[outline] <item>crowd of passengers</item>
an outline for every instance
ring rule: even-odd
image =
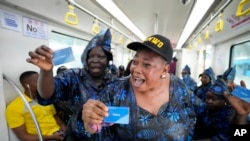
[[[201,83],[200,87],[190,76],[191,72],[190,68],[187,64],[183,69],[181,79],[172,73],[169,73],[171,60],[173,55],[173,50],[169,39],[161,35],[156,34],[148,37],[142,42],[133,42],[127,45],[128,48],[136,52],[134,57],[125,68],[122,64],[118,68],[114,65],[108,65],[114,59],[111,50],[111,34],[108,28],[92,38],[83,51],[81,58],[82,65],[81,68],[70,68],[62,67],[58,70],[57,75],[53,75],[53,65],[52,60],[53,54],[53,50],[49,47],[42,45],[29,52],[28,62],[40,68],[40,73],[29,71],[23,73],[20,77],[20,81],[24,89],[24,93],[31,104],[32,108],[41,117],[38,121],[42,126],[43,140],[87,141],[85,140],[112,141],[143,141],[148,140],[152,141],[181,140],[202,140],[225,141],[230,140],[230,128],[235,125],[248,125],[247,121],[247,117],[250,111],[250,104],[230,94],[236,86],[234,82],[235,72],[235,66],[230,68],[216,78],[212,68],[207,68],[199,76]],[[21,108],[15,104],[11,104],[7,107],[6,114],[9,127],[12,129],[19,139],[27,141],[38,140],[37,133],[27,110],[22,106]],[[129,124],[122,124],[104,123],[103,119],[108,116],[108,106],[116,106],[129,107]],[[246,87],[244,81],[241,81],[241,86]],[[23,103],[19,98],[18,103]],[[14,113],[14,109],[20,109]],[[40,110],[35,109],[39,106]]]

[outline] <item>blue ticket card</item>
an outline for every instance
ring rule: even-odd
[[[72,48],[70,47],[66,47],[68,48],[59,49],[61,50],[54,51],[52,61],[53,59],[53,63],[55,66],[58,65],[63,64],[74,60],[74,56],[72,50]]]
[[[109,116],[105,118],[104,119],[104,123],[111,123],[124,124],[128,124],[129,122],[129,107],[119,107],[109,106],[108,108]]]
[[[250,103],[250,90],[246,88],[239,86],[235,86],[237,87],[233,90],[232,94],[237,97],[249,103]]]

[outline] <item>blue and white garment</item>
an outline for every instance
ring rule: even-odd
[[[111,140],[112,135],[108,128],[103,128],[102,132],[91,136],[84,128],[82,117],[82,105],[89,99],[95,99],[97,100],[106,99],[106,101],[111,101],[107,95],[106,96],[106,91],[110,91],[114,88],[113,83],[118,78],[108,73],[106,74],[100,86],[96,87],[95,83],[92,80],[88,72],[84,69],[75,68],[77,69],[70,69],[66,70],[58,75],[54,77],[55,87],[55,91],[51,99],[45,100],[38,96],[39,103],[43,105],[47,105],[53,103],[60,103],[64,104],[65,110],[72,114],[70,114],[69,122],[67,128],[67,134],[73,135],[75,139],[79,141],[98,140],[102,141],[103,140]],[[109,134],[103,136],[109,139],[102,138],[102,134]]]
[[[223,80],[228,81],[229,80],[230,81],[234,81],[236,73],[236,66],[234,66],[229,68],[223,73],[223,74],[218,76],[218,78],[222,78]]]
[[[81,56],[81,61],[84,67],[87,68],[87,58],[90,51],[91,50],[96,47],[100,45],[106,54],[109,61],[114,59],[113,58],[111,51],[111,40],[112,36],[110,30],[110,29],[105,30],[107,31],[101,30],[101,32],[92,38],[87,45],[83,52]]]
[[[205,70],[204,71],[201,75],[200,73],[200,76],[205,75],[206,75],[210,78],[210,82],[209,83],[204,85],[204,84],[200,86],[194,91],[195,95],[201,99],[205,102],[206,96],[206,94],[208,90],[215,81],[215,78],[213,69],[210,67]]]
[[[215,82],[215,74],[212,68],[210,67],[206,69],[205,69],[203,73],[199,75],[202,76],[200,75],[205,75],[209,76],[210,80],[212,84]]]
[[[235,113],[234,109],[229,105],[226,105],[226,106],[216,111],[210,111],[207,109],[204,113],[199,116],[196,124],[196,128],[194,138],[196,140],[206,139],[210,138],[213,141],[228,141],[230,137],[230,120],[231,116]]]
[[[197,83],[191,78],[189,74],[185,74],[182,80],[184,81],[184,82],[187,86],[190,91],[194,92],[197,87]]]
[[[101,133],[91,136],[84,128],[82,117],[82,105],[89,99],[94,99],[99,100],[106,99],[106,93],[115,87],[111,85],[117,80],[117,77],[107,72],[105,72],[103,80],[101,85],[97,87],[92,80],[91,75],[87,72],[88,68],[87,63],[88,55],[91,50],[96,47],[101,46],[103,50],[107,56],[107,69],[108,67],[108,62],[113,59],[111,51],[111,34],[109,29],[105,30],[107,31],[102,31],[98,34],[92,38],[83,51],[81,58],[82,63],[84,67],[83,69],[77,68],[67,70],[61,73],[54,77],[55,89],[53,96],[48,100],[44,100],[38,96],[39,103],[45,105],[55,103],[63,109],[64,114],[68,114],[68,117],[66,117],[67,123],[67,131],[66,136],[69,136],[73,138],[73,140],[82,141],[95,140],[94,136],[98,138],[95,139],[100,141],[105,140],[102,138],[102,134],[110,134],[109,128],[104,128]],[[108,138],[110,136],[104,136]]]
[[[129,83],[129,79],[124,79],[123,83],[120,81],[116,86],[117,91],[114,96],[111,96],[114,94],[110,94],[110,97],[114,97],[112,105],[117,106],[125,106],[130,107],[130,117],[129,124],[117,124],[113,125],[116,141],[142,141],[146,140],[159,141],[167,141],[192,140],[193,132],[196,121],[196,117],[197,113],[203,112],[205,104],[193,94],[189,94],[187,88],[181,79],[171,74],[170,87],[170,98],[168,102],[162,105],[157,115],[154,115],[140,107],[136,105],[136,100],[131,87]]]
[[[209,139],[213,141],[229,141],[230,139],[230,125],[232,118],[235,114],[235,110],[228,104],[227,104],[221,107],[217,107],[217,108],[212,110],[207,107],[204,112],[197,117],[197,121],[195,130],[194,139],[194,140],[198,140]],[[218,100],[226,101],[225,97],[223,95],[224,91],[228,91],[225,83],[219,79],[217,79],[214,84],[207,90],[211,92],[218,97]]]
[[[198,98],[203,99],[201,100],[205,102],[206,98],[206,94],[210,87],[211,87],[212,83],[210,81],[208,84],[199,86],[195,91],[194,93]]]

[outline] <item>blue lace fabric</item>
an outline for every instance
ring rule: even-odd
[[[46,100],[39,97],[38,98],[39,103],[43,105],[47,105],[53,103],[62,103],[64,110],[68,112],[69,120],[67,126],[67,133],[65,134],[72,136],[79,141],[98,140],[111,140],[112,135],[110,129],[111,128],[103,128],[102,132],[96,134],[90,135],[84,128],[82,117],[82,105],[89,99],[103,100],[110,101],[105,93],[114,88],[113,84],[118,78],[108,73],[105,76],[102,84],[97,88],[87,71],[83,69],[76,68],[74,69],[69,69],[61,73],[54,78],[55,86],[55,91],[51,99]]]
[[[184,75],[183,79],[182,79],[187,86],[190,91],[194,92],[197,87],[197,83],[191,78],[189,74],[185,74],[187,75]]]
[[[123,81],[119,81],[119,84],[116,84],[116,93],[112,94],[111,92],[109,97],[113,97],[112,105],[117,106],[125,106],[130,107],[130,117],[129,124],[117,124],[113,125],[115,133],[114,135],[115,140],[122,141],[141,141],[145,140],[160,141],[165,141],[169,140],[173,141],[182,140],[192,140],[193,132],[197,114],[204,112],[205,104],[193,94],[189,94],[187,88],[181,79],[171,74],[170,87],[170,97],[169,102],[162,105],[157,115],[154,115],[151,113],[138,106],[137,106],[134,94],[128,79],[123,79]]]

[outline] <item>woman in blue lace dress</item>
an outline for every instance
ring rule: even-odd
[[[100,131],[104,117],[108,115],[108,106],[110,102],[112,106],[125,106],[130,108],[129,120],[129,124],[115,124],[110,127],[113,129],[116,140],[129,141],[138,141],[142,140],[159,141],[190,140],[192,139],[194,127],[196,119],[196,113],[202,112],[204,108],[203,102],[192,94],[189,93],[187,88],[181,79],[172,74],[168,74],[169,68],[169,63],[171,60],[173,52],[169,39],[166,38],[160,35],[152,35],[143,42],[134,42],[129,44],[128,47],[136,52],[130,67],[130,77],[121,81],[118,81],[114,88],[114,93],[111,92],[106,100],[102,99],[101,101],[93,100],[88,100],[86,104],[83,107],[83,118],[85,127],[88,132],[93,133]]]
[[[204,71],[201,75],[200,73],[201,84],[196,90],[195,88],[194,94],[205,102],[206,94],[206,93],[213,83],[214,83],[215,79],[214,73],[212,68],[210,67],[205,70]]]

